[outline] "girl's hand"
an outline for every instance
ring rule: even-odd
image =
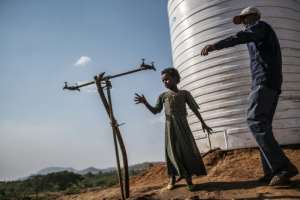
[[[143,94],[139,95],[140,94],[135,93],[135,99],[134,97],[135,104],[143,103],[144,104],[147,102],[145,96]]]
[[[203,131],[209,133],[207,134],[212,134],[212,130],[213,132],[212,128],[211,128],[204,123],[202,123],[202,127]]]

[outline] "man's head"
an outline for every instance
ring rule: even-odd
[[[233,23],[236,24],[241,24],[241,23],[245,25],[245,26],[254,24],[257,21],[261,18],[261,14],[259,10],[257,8],[253,7],[247,7],[241,11],[240,15],[235,16],[233,19]]]

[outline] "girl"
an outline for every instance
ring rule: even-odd
[[[167,170],[170,180],[167,186],[169,190],[173,189],[176,181],[176,176],[179,176],[179,179],[185,178],[187,183],[187,189],[191,191],[195,188],[192,182],[192,175],[206,175],[206,170],[200,154],[198,150],[186,118],[187,114],[186,107],[186,103],[198,118],[202,124],[202,128],[204,132],[207,131],[209,135],[212,130],[203,120],[198,110],[199,108],[189,91],[178,89],[177,85],[180,81],[180,76],[178,72],[175,68],[166,68],[161,73],[162,82],[168,90],[162,93],[159,97],[155,106],[151,106],[143,95],[135,94],[135,100],[136,104],[142,103],[154,114],[161,112],[164,104],[166,121],[165,124],[165,151]]]

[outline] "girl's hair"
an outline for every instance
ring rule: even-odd
[[[171,68],[167,68],[161,71],[161,75],[166,74],[168,74],[172,77],[176,79],[176,83],[178,84],[179,83],[181,78],[177,69],[173,68],[169,67]]]

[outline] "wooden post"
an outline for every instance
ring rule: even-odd
[[[112,126],[114,142],[117,165],[117,168],[120,187],[121,192],[122,200],[124,200],[130,196],[129,176],[128,167],[128,163],[126,149],[116,120],[113,113],[111,95],[110,91],[111,87],[111,84],[109,80],[105,80],[105,86],[107,90],[107,97],[105,96],[102,85],[101,86],[102,78],[103,74],[96,77],[95,76],[95,81],[97,86],[98,92],[104,106],[110,119],[111,125]],[[119,145],[121,152],[124,170],[124,182],[123,179],[123,174],[121,168],[120,160],[119,156],[118,145]]]

